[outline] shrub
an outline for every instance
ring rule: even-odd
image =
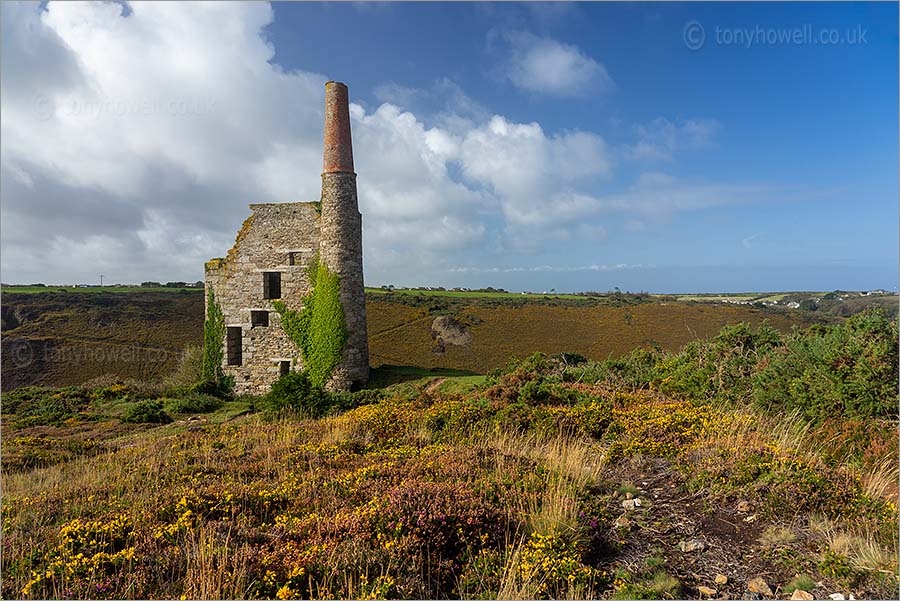
[[[33,386],[16,389],[2,395],[2,410],[4,414],[15,413],[17,417],[16,424],[19,428],[35,425],[58,425],[68,418],[76,416],[90,405],[91,398],[90,393],[82,388],[74,387],[67,387],[58,389]]]
[[[661,391],[693,399],[743,401],[751,394],[754,369],[762,357],[782,342],[778,331],[763,323],[754,332],[748,323],[723,326],[717,336],[710,341],[689,343],[682,352],[667,359],[658,366],[655,379]]]
[[[783,336],[765,323],[754,330],[747,323],[725,326],[714,339],[692,342],[675,354],[640,349],[621,359],[584,363],[561,373],[562,381],[589,383],[603,382],[638,389],[650,386],[666,394],[697,402],[718,401],[743,405],[750,398],[760,410],[780,414],[796,410],[807,420],[818,423],[830,417],[855,418],[888,417],[896,414],[896,389],[898,378],[898,326],[879,310],[869,310],[850,317],[843,323],[828,326],[816,325]],[[549,396],[540,382],[524,387],[523,382],[536,379],[536,370],[526,374],[520,369],[502,378],[516,377],[514,384],[526,394],[521,400],[546,402]],[[504,392],[498,383],[494,395]]]
[[[586,363],[588,360],[582,354],[567,352],[551,355],[551,359],[559,361],[568,366],[574,366]]]
[[[350,410],[354,408],[378,402],[387,395],[382,389],[364,389],[352,392],[340,391],[330,393],[330,402],[331,410],[341,412]]]
[[[647,387],[654,379],[656,366],[663,356],[662,350],[656,348],[648,350],[638,348],[625,357],[599,362],[591,362],[580,364],[574,368],[567,370],[563,377],[564,381],[591,383],[606,381],[612,384],[625,386],[636,389]]]
[[[324,415],[331,407],[331,396],[319,386],[313,384],[306,372],[292,371],[282,377],[274,383],[270,391],[264,398],[264,404],[270,412],[280,412],[288,410],[304,416],[316,417]]]
[[[174,372],[166,379],[166,384],[171,387],[187,388],[204,379],[204,352],[202,347],[198,345],[187,345],[183,350],[176,368]]]
[[[517,567],[517,576],[524,582],[535,582],[541,596],[556,599],[564,598],[573,585],[589,590],[601,574],[597,569],[582,563],[583,552],[577,539],[571,532],[565,532],[557,528],[546,534],[534,532],[523,546]]]
[[[753,399],[761,409],[774,412],[797,410],[809,420],[819,422],[834,416],[863,418],[896,415],[897,405],[896,397],[898,376],[898,332],[896,323],[887,319],[879,311],[866,311],[850,318],[840,325],[799,330],[788,336],[784,346],[771,353],[753,378]]]
[[[612,421],[612,411],[610,402],[599,399],[592,399],[583,401],[571,407],[551,408],[550,413],[555,420],[556,429],[562,433],[578,432],[596,438],[603,436]]]
[[[206,413],[214,411],[222,407],[224,403],[220,398],[206,394],[198,393],[194,393],[187,396],[177,398],[161,399],[166,413]]]
[[[233,396],[234,380],[232,376],[224,375],[219,380],[204,380],[196,383],[186,389],[173,389],[173,396],[181,396],[185,394],[200,394],[214,396],[226,400],[231,400]]]
[[[95,400],[106,401],[123,399],[129,395],[130,391],[129,387],[121,382],[117,382],[110,385],[98,388],[91,393],[91,397]]]
[[[129,406],[126,410],[123,416],[123,421],[131,423],[168,423],[172,421],[170,416],[163,410],[163,404],[158,400],[144,400]]]

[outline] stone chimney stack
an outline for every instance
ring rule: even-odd
[[[323,169],[322,178],[320,240],[319,259],[340,278],[340,298],[344,311],[347,339],[341,360],[327,385],[331,389],[348,389],[362,386],[368,381],[369,364],[363,276],[361,215],[358,209],[356,175],[354,171],[347,85],[331,81],[326,84]]]

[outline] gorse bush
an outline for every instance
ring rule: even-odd
[[[652,388],[666,394],[699,402],[715,401],[740,405],[750,403],[767,412],[778,413],[796,410],[807,420],[818,423],[830,417],[861,418],[897,415],[896,393],[898,378],[898,325],[876,310],[859,313],[839,324],[798,329],[789,334],[782,334],[764,323],[755,330],[747,323],[725,326],[712,340],[691,342],[679,353],[637,350],[624,358],[583,364],[567,370],[562,376],[564,381],[616,384],[638,389]]]
[[[32,425],[58,425],[68,418],[75,416],[89,407],[91,400],[91,393],[83,388],[75,387],[69,387],[57,389],[33,386],[20,388],[2,395],[2,410],[4,414],[14,414],[17,427],[26,427]]]
[[[752,384],[750,378],[760,357],[782,342],[778,331],[764,323],[754,331],[748,323],[724,326],[719,334],[710,341],[699,341],[688,344],[681,353],[670,356],[655,366],[654,381],[661,392],[697,399],[712,399],[742,401],[750,395]]]
[[[654,377],[656,366],[663,356],[663,352],[657,348],[649,350],[639,348],[622,358],[609,360],[601,362],[587,362],[567,371],[562,377],[564,381],[575,382],[595,382],[604,381],[612,385],[638,389],[647,387]]]
[[[812,328],[795,332],[786,338],[783,346],[768,354],[753,378],[753,398],[759,407],[766,410],[798,410],[808,419],[820,421],[832,416],[857,417],[887,416],[897,413],[898,353],[898,325],[877,312],[864,312],[851,317],[841,326]]]
[[[128,407],[123,415],[123,421],[131,423],[168,423],[172,421],[170,416],[164,411],[162,402],[158,400],[144,400],[133,404]]]
[[[288,410],[303,416],[316,417],[324,415],[330,408],[332,403],[331,396],[319,386],[314,384],[306,372],[299,372],[293,371],[286,374],[273,384],[271,389],[264,399],[263,405],[268,411],[277,413]]]

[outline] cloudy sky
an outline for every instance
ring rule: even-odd
[[[0,277],[6,283],[63,283],[128,282],[202,279],[204,260],[225,255],[251,203],[319,199],[324,83],[331,78],[348,83],[364,235],[366,284],[492,286],[518,290],[644,290],[658,292],[898,288],[898,40],[896,4],[756,5],[467,4],[63,3],[2,3],[0,174]]]

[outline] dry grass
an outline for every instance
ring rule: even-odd
[[[796,409],[784,415],[776,417],[758,417],[759,431],[767,433],[773,444],[782,451],[805,452],[811,450],[809,437],[812,424],[802,418],[800,411]]]
[[[852,567],[857,570],[867,572],[876,572],[897,575],[897,543],[895,539],[893,548],[888,548],[876,542],[870,534],[852,529],[841,530],[831,529],[825,536],[827,547],[831,552],[839,556],[846,557]]]
[[[537,598],[540,585],[534,578],[522,578],[520,567],[521,557],[525,542],[524,538],[518,540],[515,544],[507,546],[507,551],[505,559],[501,584],[497,597],[499,599],[520,600],[533,599]]]
[[[758,541],[764,546],[773,548],[784,547],[788,546],[797,540],[797,535],[792,527],[780,525],[773,525],[766,528],[760,536]]]
[[[529,516],[528,522],[533,532],[545,534],[555,531],[577,532],[577,502],[574,495],[577,490],[582,490],[598,483],[605,461],[605,456],[599,446],[586,440],[562,436],[550,438],[529,434],[525,435],[508,430],[498,429],[487,435],[476,436],[480,446],[492,452],[497,471],[502,471],[510,457],[526,458],[548,469],[541,495],[537,497],[522,497],[530,499],[527,506],[517,508],[517,511]]]
[[[229,532],[222,536],[207,524],[192,534],[188,542],[187,567],[184,583],[184,596],[190,599],[241,599],[247,596],[250,575],[248,570],[249,560],[253,552],[249,545],[233,543]]]
[[[900,467],[894,457],[888,456],[881,461],[870,471],[862,475],[862,480],[866,494],[874,498],[884,498],[897,504],[898,481],[900,478]]]

